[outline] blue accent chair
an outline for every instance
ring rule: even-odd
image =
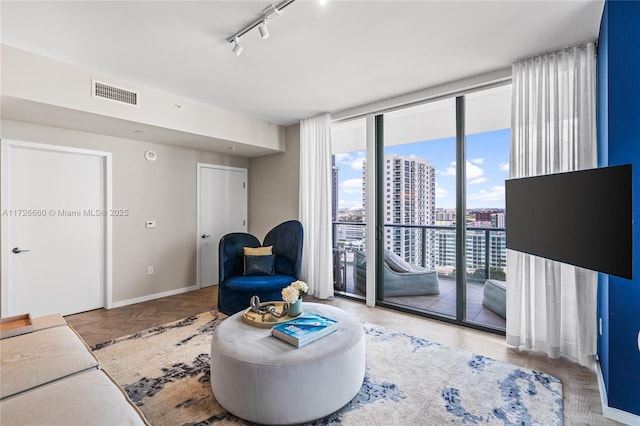
[[[230,316],[249,307],[251,297],[257,295],[261,301],[275,301],[282,300],[281,290],[300,278],[303,242],[303,226],[298,220],[290,220],[279,225],[270,230],[265,237],[262,246],[272,245],[275,258],[273,275],[244,275],[244,256],[243,247],[261,247],[260,241],[254,236],[247,233],[231,233],[222,237],[219,243],[219,279],[218,310]]]

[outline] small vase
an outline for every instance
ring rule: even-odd
[[[302,312],[302,301],[303,300],[299,299],[294,303],[289,303],[289,311],[288,315],[291,317],[295,317],[301,314]]]

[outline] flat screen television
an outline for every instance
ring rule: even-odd
[[[506,208],[507,248],[632,280],[633,259],[632,250],[632,165],[626,165],[506,180]]]

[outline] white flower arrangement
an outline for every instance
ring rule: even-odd
[[[294,282],[290,285],[284,288],[281,293],[283,301],[290,303],[294,303],[303,297],[308,291],[308,287],[306,283],[298,280]]]
[[[302,296],[306,295],[308,291],[308,287],[306,283],[302,281],[298,280],[291,284],[291,286],[298,290],[300,294],[300,298],[302,298]]]

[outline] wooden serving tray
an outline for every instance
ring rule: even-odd
[[[22,334],[28,333],[33,331],[33,324],[30,313],[20,315],[1,319],[0,320],[0,339],[11,337]]]
[[[247,308],[244,312],[242,316],[244,322],[250,325],[261,328],[271,328],[275,325],[285,322],[289,321],[295,318],[288,315],[277,319],[277,321],[273,322],[264,322],[260,314],[251,311],[251,308]],[[280,301],[276,301],[272,302],[261,302],[259,306],[274,305],[277,311],[281,312],[286,302]]]

